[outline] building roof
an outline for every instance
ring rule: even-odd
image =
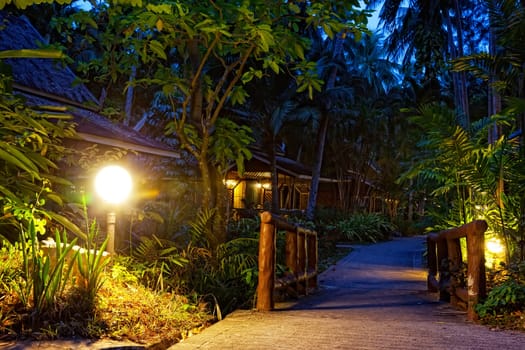
[[[36,105],[59,105],[68,107],[68,114],[72,115],[76,124],[77,135],[80,139],[98,144],[122,148],[150,154],[173,158],[180,158],[179,153],[173,151],[166,144],[147,137],[132,129],[123,125],[112,122],[97,112],[98,101],[85,85],[81,84],[72,70],[61,62],[52,59],[32,58],[10,58],[2,61],[11,67],[14,80],[13,89],[24,96],[29,104]],[[0,11],[0,51],[30,49],[35,49],[46,42],[25,16],[17,17],[9,14],[4,11]]]

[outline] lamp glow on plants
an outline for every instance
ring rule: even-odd
[[[494,238],[487,241],[486,246],[487,249],[491,254],[498,255],[502,254],[504,251],[504,247],[500,240]]]
[[[486,241],[485,247],[487,251],[485,255],[486,259],[486,266],[495,269],[499,262],[503,261],[504,257],[505,248],[503,244],[498,238],[492,238]]]

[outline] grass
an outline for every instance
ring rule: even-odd
[[[99,293],[100,302],[97,308],[96,319],[97,325],[102,326],[101,335],[117,340],[129,340],[139,343],[152,343],[167,342],[173,344],[186,336],[190,333],[194,333],[213,322],[213,318],[208,311],[207,305],[202,303],[191,303],[187,297],[166,293],[156,293],[140,285],[131,285],[113,282],[105,285]]]
[[[0,339],[25,339],[46,340],[76,337],[95,339],[109,339],[123,341],[131,341],[142,344],[157,344],[170,345],[178,342],[189,334],[195,334],[215,321],[206,304],[191,300],[187,297],[170,293],[158,293],[129,279],[117,278],[109,271],[105,275],[104,284],[98,293],[93,305],[74,288],[70,288],[56,303],[55,307],[43,317],[38,326],[32,325],[29,317],[31,310],[24,310],[15,294],[4,290],[0,291]]]

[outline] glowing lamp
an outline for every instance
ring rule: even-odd
[[[232,189],[236,187],[237,185],[237,181],[232,179],[227,179],[229,180],[225,180],[224,183],[228,189]]]
[[[96,176],[95,181],[95,188],[100,197],[110,204],[117,204],[121,203],[128,198],[132,188],[132,182],[131,177],[127,170],[119,166],[113,165],[112,166],[108,166],[101,169]]]
[[[128,171],[120,166],[112,165],[101,169],[96,176],[95,181],[95,189],[99,196],[105,201],[113,205],[114,205],[124,202],[128,197],[132,188],[132,180]],[[115,241],[115,236],[116,214],[113,207],[107,214],[107,234],[108,240],[106,249],[110,254],[114,253]]]
[[[488,240],[486,243],[486,248],[491,254],[498,255],[504,252],[504,247],[500,240],[495,238],[492,239]]]
[[[487,240],[485,244],[486,252],[485,256],[486,260],[486,267],[495,269],[499,262],[503,260],[503,255],[505,251],[505,248],[503,244],[500,239],[494,238],[490,238],[492,239]]]

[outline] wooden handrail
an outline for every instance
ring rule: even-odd
[[[485,260],[484,251],[484,234],[488,226],[484,220],[477,220],[461,226],[436,233],[432,233],[427,236],[428,260],[428,271],[427,286],[429,291],[438,292],[442,301],[448,301],[455,306],[460,306],[463,302],[466,306],[468,320],[477,320],[475,308],[480,299],[486,296]],[[462,262],[462,255],[460,243],[460,238],[466,238],[467,242],[467,289],[461,287],[450,271],[459,268]]]
[[[267,212],[260,213],[261,221],[258,262],[259,268],[256,309],[260,311],[268,311],[274,309],[274,290],[280,288],[293,288],[296,294],[307,293],[309,288],[317,288],[318,262],[318,241],[316,232],[290,223],[280,217]],[[289,273],[276,281],[276,230],[286,230],[286,240],[285,263]]]

